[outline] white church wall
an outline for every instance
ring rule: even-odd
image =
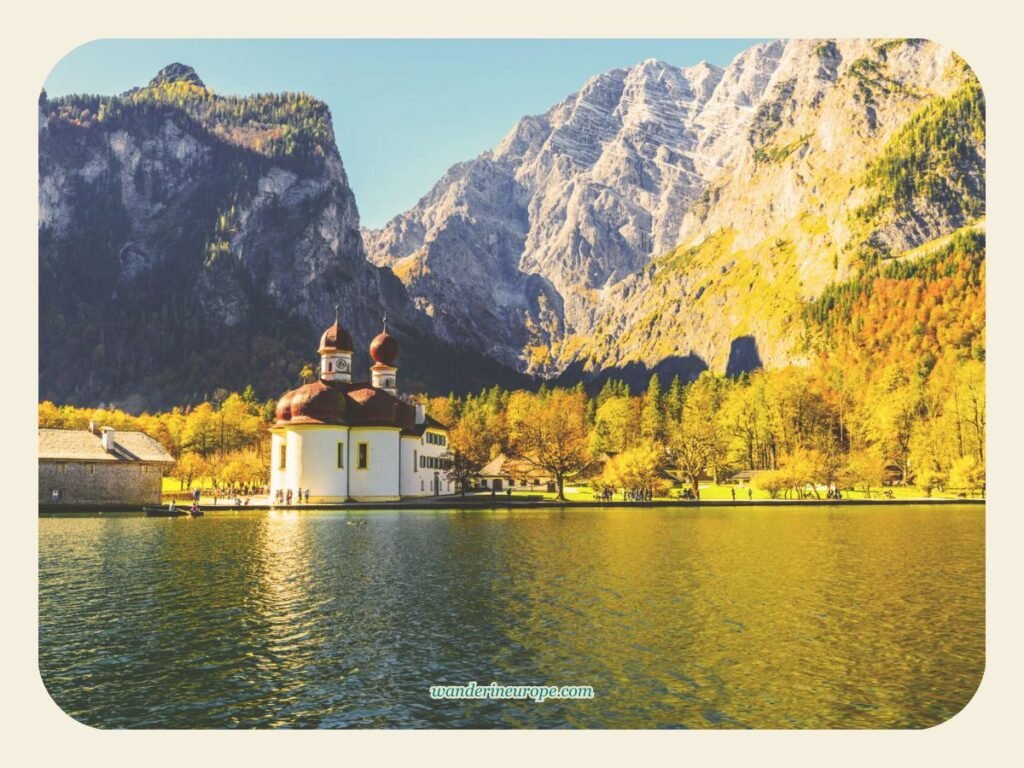
[[[289,427],[285,432],[285,444],[286,456],[285,467],[283,471],[283,483],[282,488],[285,493],[290,489],[295,493],[300,485],[300,479],[302,472],[302,435]]]
[[[286,487],[285,470],[281,469],[280,462],[281,451],[285,445],[285,431],[276,429],[271,432],[270,471],[270,491],[271,499],[274,499],[278,489]]]
[[[400,430],[396,428],[374,427],[351,427],[350,432],[351,447],[349,453],[351,464],[349,471],[350,497],[356,501],[397,500],[400,496],[398,457],[400,453]],[[368,466],[362,470],[359,466],[359,443],[366,443],[368,454]]]
[[[292,489],[309,489],[309,502],[341,502],[347,500],[348,492],[347,476],[350,470],[348,449],[349,427],[334,426],[306,425],[294,427],[288,430],[297,435],[297,440],[301,442],[302,459],[300,472],[295,479],[297,484]],[[344,454],[342,462],[345,466],[338,467],[338,446],[341,442]]]

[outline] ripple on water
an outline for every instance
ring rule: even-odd
[[[984,668],[984,511],[976,507],[860,508],[845,510],[589,510],[488,513],[378,513],[359,517],[366,525],[346,525],[353,516],[337,513],[210,515],[198,520],[153,520],[131,516],[40,518],[40,668],[49,691],[69,714],[94,726],[131,728],[254,727],[559,727],[732,728],[925,727],[951,717],[971,698]],[[593,685],[597,698],[587,701],[431,701],[429,685],[477,683]]]

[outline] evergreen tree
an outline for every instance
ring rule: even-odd
[[[654,373],[650,378],[642,407],[640,429],[642,438],[649,442],[659,442],[663,440],[664,428],[664,418],[663,405],[658,375]]]

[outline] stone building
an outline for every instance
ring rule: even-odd
[[[117,431],[109,427],[99,428],[92,422],[88,430],[39,429],[39,503],[47,505],[124,505],[159,504],[164,471],[174,460],[157,440],[140,431]]]

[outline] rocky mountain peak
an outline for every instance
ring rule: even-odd
[[[148,87],[155,87],[179,82],[184,83],[205,89],[205,85],[196,72],[192,67],[181,63],[176,62],[163,67],[149,83]]]

